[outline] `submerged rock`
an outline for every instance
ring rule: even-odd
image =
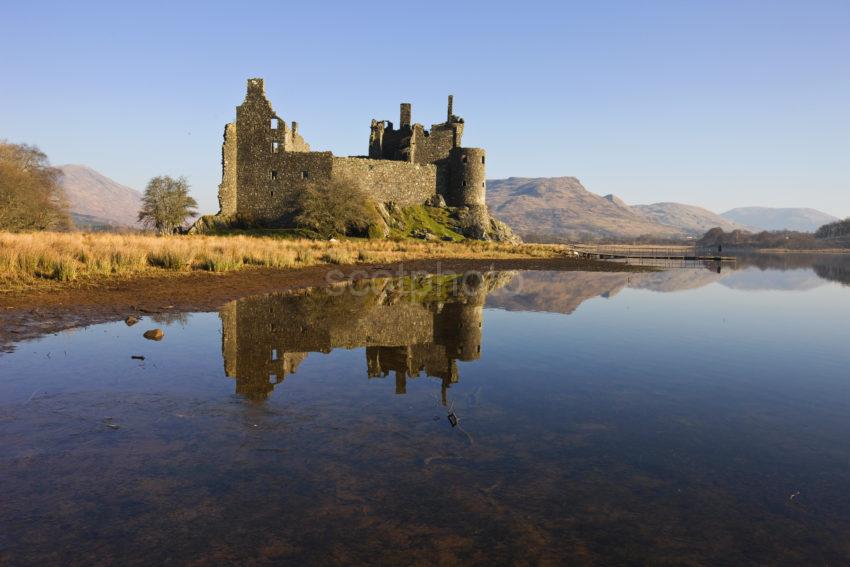
[[[132,326],[138,323],[139,319],[137,317],[130,315],[132,316],[128,316],[125,320],[125,324],[128,326]]]
[[[147,330],[143,335],[143,337],[149,340],[159,341],[164,338],[164,333],[161,329],[157,328],[158,329]]]

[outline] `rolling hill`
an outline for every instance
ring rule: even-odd
[[[614,238],[636,238],[647,235],[670,238],[680,237],[681,233],[677,228],[660,225],[639,214],[613,196],[606,198],[587,191],[575,177],[538,178],[512,178],[487,181],[487,201],[492,213],[522,235],[549,236],[573,239],[585,239],[591,237]]]
[[[662,225],[676,227],[691,235],[701,235],[713,228],[719,227],[727,231],[738,229],[750,229],[751,227],[727,219],[718,214],[703,208],[691,205],[669,202],[646,205],[634,205],[632,209],[649,220]]]
[[[137,217],[141,204],[142,196],[140,192],[120,184],[87,166],[81,165],[69,164],[56,167],[62,172],[60,183],[65,192],[74,221],[81,227],[102,229],[110,226],[138,228]]]
[[[805,232],[813,232],[822,225],[839,220],[838,218],[823,212],[809,208],[780,208],[758,207],[743,207],[729,210],[721,215],[723,218],[753,227],[758,230],[791,230]]]
[[[506,222],[517,232],[527,237],[577,240],[654,238],[659,239],[677,239],[702,236],[707,230],[719,226],[727,230],[748,228],[699,207],[674,203],[630,206],[614,195],[600,196],[586,190],[577,178],[571,177],[543,178],[512,178],[487,181],[487,202],[493,214]]]

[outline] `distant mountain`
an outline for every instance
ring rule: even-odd
[[[719,227],[726,231],[738,229],[746,230],[752,228],[729,220],[720,215],[700,207],[670,202],[647,205],[635,205],[631,209],[652,221],[662,225],[675,227],[690,235],[702,235],[712,228]]]
[[[675,203],[630,206],[617,196],[610,194],[603,197],[587,191],[575,177],[551,178],[512,178],[487,181],[487,200],[492,212],[519,233],[531,238],[557,238],[577,240],[598,239],[633,239],[644,237],[663,239],[676,239],[701,236],[711,228],[720,227],[729,230],[748,228],[699,207]]]
[[[605,199],[619,206],[624,208],[628,208],[628,206],[623,200],[616,196],[612,194],[608,194],[604,196]]]
[[[758,207],[744,207],[731,209],[720,216],[732,221],[753,227],[758,230],[792,230],[804,232],[813,232],[822,225],[839,220],[838,218],[823,212],[809,208],[780,208]]]
[[[667,238],[677,238],[682,236],[682,231],[675,227],[661,225],[636,212],[612,195],[606,198],[587,191],[575,177],[537,178],[512,178],[487,181],[487,201],[492,213],[512,227],[517,232],[526,236],[549,236],[569,239],[606,238],[636,238],[644,236]]]
[[[137,217],[141,204],[142,196],[140,192],[120,184],[92,169],[83,165],[68,164],[57,167],[62,173],[60,182],[68,200],[75,223],[82,228],[101,230],[113,226],[139,228]]]

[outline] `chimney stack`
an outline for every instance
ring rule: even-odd
[[[411,127],[411,103],[400,103],[400,128]]]

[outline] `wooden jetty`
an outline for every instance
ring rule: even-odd
[[[736,258],[732,256],[723,256],[720,250],[716,247],[678,246],[609,245],[573,245],[573,249],[582,257],[591,259],[612,260],[629,260],[633,259],[652,260],[701,261],[726,262],[735,262]]]

